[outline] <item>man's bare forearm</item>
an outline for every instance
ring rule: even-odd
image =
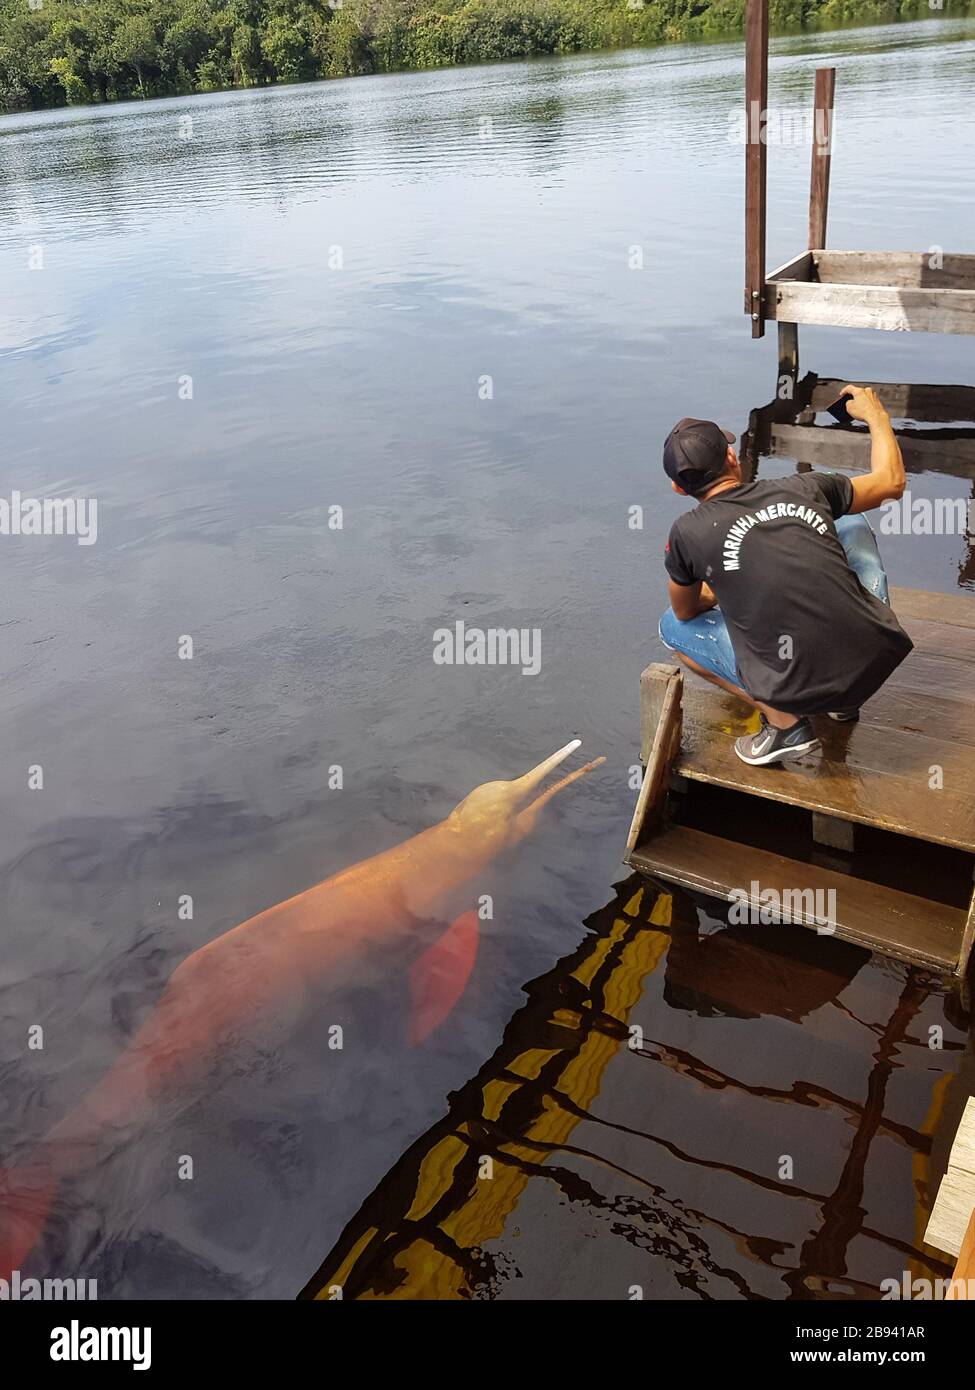
[[[868,425],[871,438],[871,470],[869,475],[861,475],[852,480],[856,503],[852,510],[861,511],[876,507],[887,499],[900,497],[905,490],[906,478],[901,451],[887,412],[876,393],[870,388],[863,388],[846,385],[843,394],[848,397],[848,411],[852,419],[863,421]]]
[[[900,447],[892,428],[888,414],[878,400],[876,406],[865,415],[871,438],[871,474],[881,478],[892,489],[902,489],[907,481]]]

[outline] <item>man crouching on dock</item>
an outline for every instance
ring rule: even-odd
[[[887,581],[872,530],[861,514],[903,494],[906,481],[902,457],[886,411],[874,391],[846,385],[849,416],[868,424],[871,437],[871,473],[853,477],[820,471],[744,484],[731,435],[710,421],[683,419],[671,431],[664,445],[664,467],[676,492],[692,497],[698,504],[673,524],[665,554],[671,608],[660,619],[660,638],[689,668],[760,710],[760,732],[736,739],[736,755],[749,764],[773,764],[800,756],[820,745],[808,716],[827,712],[835,720],[852,720],[913,647],[888,605]]]

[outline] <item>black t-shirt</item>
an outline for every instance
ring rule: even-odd
[[[854,492],[847,476],[812,472],[781,479],[754,482],[726,490],[676,520],[671,530],[664,563],[672,580],[684,586],[703,580],[714,590],[729,631],[744,686],[754,698],[775,708],[798,714],[857,708],[872,696],[913,647],[888,606],[861,586],[845,555],[833,521],[848,512]]]

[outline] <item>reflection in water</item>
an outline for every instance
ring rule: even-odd
[[[456,1097],[449,1116],[411,1148],[352,1223],[305,1291],[308,1296],[331,1297],[338,1286],[346,1297],[464,1298],[489,1287],[501,1269],[484,1251],[484,1242],[499,1236],[528,1183],[550,1154],[563,1147],[599,1090],[602,1072],[627,1038],[626,1019],[647,974],[658,963],[666,947],[671,900],[667,894],[656,903],[641,888],[628,904],[635,914],[621,913],[531,989],[532,1001],[509,1025],[500,1051]],[[565,1191],[586,1201],[588,1191],[567,1172],[551,1167],[545,1173]],[[645,896],[650,912],[638,911]]]
[[[0,1174],[0,1278],[19,1267],[41,1235],[61,1180],[96,1161],[98,1145],[116,1148],[129,1142],[161,1103],[196,1099],[218,1057],[241,1044],[280,1048],[303,1010],[309,986],[339,983],[353,959],[417,935],[421,923],[437,917],[450,893],[467,883],[497,855],[530,835],[546,802],[604,761],[593,760],[536,795],[543,779],[581,745],[575,739],[518,779],[486,783],[470,793],[444,821],[402,844],[351,867],[299,895],[262,912],[197,950],[174,972],[156,1008],[110,1073],[55,1127],[28,1163]],[[448,1016],[470,976],[477,950],[477,912],[465,911],[409,969],[413,1006],[409,1032],[413,1043],[423,1042]]]
[[[914,1124],[889,1114],[896,1078],[898,1114],[925,1110],[936,1060],[916,1028],[918,1015],[940,998],[915,972],[906,971],[893,1012],[874,1021],[854,1015],[849,1001],[871,958],[857,947],[790,929],[701,930],[689,896],[655,891],[634,878],[619,887],[616,898],[587,921],[593,935],[529,988],[530,1001],[511,1022],[495,1055],[453,1098],[449,1112],[408,1150],[354,1217],[301,1296],[325,1299],[617,1298],[644,1297],[758,1298],[877,1297],[880,1280],[909,1266],[944,1274],[942,1258],[922,1248],[912,1225],[900,1230],[890,1187],[931,1205],[925,1170],[931,1143],[929,1123]],[[760,1018],[785,1022],[780,1038],[785,1068],[773,1049],[733,1065],[721,1046],[730,1020]],[[873,1055],[864,1077],[838,1056],[847,1029],[873,1033]],[[675,1037],[673,1008],[688,1014],[687,1045],[659,1039]],[[816,1074],[824,1066],[848,1082],[840,1088]],[[871,990],[865,1000],[882,1007],[884,995]],[[800,1055],[805,1080],[792,1064]]]

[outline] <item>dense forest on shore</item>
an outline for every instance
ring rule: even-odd
[[[197,92],[556,53],[564,53],[742,32],[745,0],[0,0],[0,107],[13,110]],[[795,0],[770,0],[771,23],[781,28],[930,16],[934,10],[971,13],[975,0]]]

